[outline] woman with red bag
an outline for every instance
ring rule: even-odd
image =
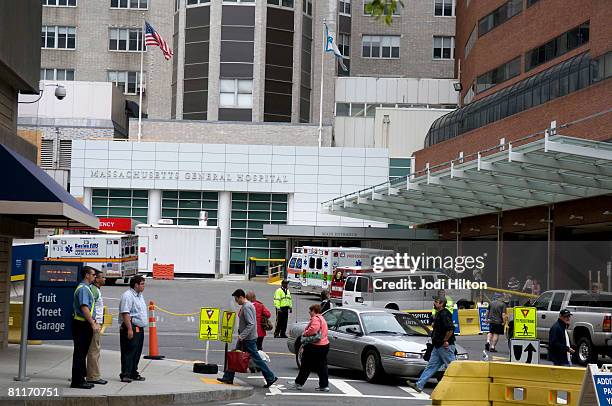
[[[304,348],[299,374],[294,381],[288,381],[286,385],[287,389],[302,390],[303,386],[307,380],[311,370],[315,369],[319,377],[319,386],[314,390],[322,392],[329,392],[327,357],[329,351],[328,328],[326,321],[321,315],[321,306],[318,304],[314,304],[309,307],[309,312],[311,319],[302,336],[301,342]]]
[[[266,307],[264,304],[256,299],[256,295],[253,291],[249,291],[246,295],[248,301],[252,302],[255,307],[256,312],[257,326],[257,350],[263,350],[263,341],[266,335],[266,331],[264,328],[271,316],[271,312]],[[266,323],[264,323],[264,318],[266,319]]]

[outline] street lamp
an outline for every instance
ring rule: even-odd
[[[35,100],[33,101],[20,101],[17,103],[24,104],[30,104],[37,103],[42,97],[44,92],[44,88],[47,86],[55,86],[55,97],[59,100],[63,100],[66,96],[66,89],[63,84],[57,83],[51,83],[47,84],[44,84],[42,89],[39,89],[40,96]]]

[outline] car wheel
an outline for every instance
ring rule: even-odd
[[[364,369],[367,381],[371,383],[379,381],[384,375],[384,373],[379,353],[375,350],[369,350],[366,354],[364,361]]]
[[[297,350],[295,354],[296,362],[296,364],[299,370],[301,368],[302,358],[304,351],[304,345],[303,345],[299,342],[297,342],[296,345]]]
[[[579,365],[585,366],[590,363],[596,363],[597,359],[597,354],[594,350],[593,345],[589,337],[580,337],[577,342],[577,347],[576,351],[574,355],[574,359]]]

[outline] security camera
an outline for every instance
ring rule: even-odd
[[[63,100],[66,96],[66,90],[64,86],[62,85],[58,85],[55,90],[55,97],[59,100]]]

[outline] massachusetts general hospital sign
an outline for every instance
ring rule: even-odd
[[[232,174],[221,172],[190,172],[168,171],[146,170],[111,170],[91,169],[89,178],[124,179],[138,179],[159,180],[212,181],[268,183],[289,183],[288,175],[240,173],[242,174]]]

